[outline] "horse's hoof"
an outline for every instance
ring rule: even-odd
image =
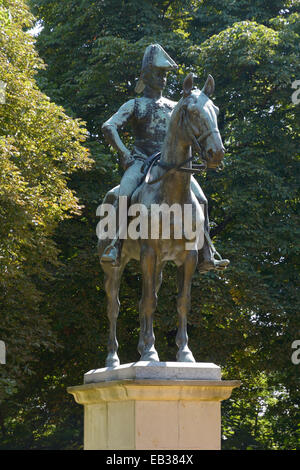
[[[106,367],[116,367],[120,366],[120,361],[117,354],[115,353],[116,354],[109,355],[107,356],[106,361]]]
[[[160,362],[158,354],[156,350],[154,348],[153,350],[147,351],[142,354],[140,361],[155,362]]]
[[[189,349],[185,349],[178,352],[176,356],[177,362],[190,362],[194,363],[196,362],[192,353]]]
[[[138,348],[137,349],[141,357],[143,355],[145,346],[144,342],[142,342],[138,344]]]

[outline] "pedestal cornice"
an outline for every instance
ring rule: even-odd
[[[221,401],[229,398],[233,389],[240,386],[240,381],[234,380],[154,380],[147,379],[141,380],[134,380],[129,379],[117,381],[101,382],[69,387],[67,391],[74,396],[76,402],[85,405],[104,402],[125,401],[133,400],[136,401],[173,401],[177,400],[194,401]]]

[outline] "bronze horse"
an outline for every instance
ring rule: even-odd
[[[191,189],[191,175],[195,171],[192,165],[192,148],[199,151],[206,162],[207,168],[218,168],[224,156],[224,149],[217,123],[218,109],[208,97],[214,92],[214,79],[209,75],[202,90],[193,89],[193,74],[189,74],[185,79],[183,85],[183,96],[175,107],[172,113],[158,164],[152,166],[148,172],[146,179],[135,191],[131,199],[131,204],[139,204],[146,208],[150,227],[151,223],[151,206],[165,204],[169,207],[175,204],[183,209],[188,205],[191,209],[192,219],[191,230],[195,237],[191,239],[190,234],[183,231],[180,238],[174,236],[174,219],[170,220],[172,236],[168,239],[161,237],[163,227],[159,226],[159,236],[154,238],[148,237],[138,239],[126,238],[123,243],[120,266],[114,267],[109,263],[100,264],[105,273],[105,288],[107,299],[107,310],[110,326],[106,367],[117,367],[120,363],[117,352],[118,347],[116,328],[120,305],[119,298],[119,289],[121,277],[125,266],[132,259],[140,261],[142,274],[142,297],[139,304],[140,330],[138,349],[142,361],[160,361],[155,346],[155,338],[153,330],[153,315],[156,309],[158,292],[162,281],[162,274],[165,263],[170,260],[174,261],[178,269],[178,285],[177,308],[179,323],[176,341],[178,347],[177,362],[196,362],[188,346],[187,325],[187,315],[190,309],[191,283],[198,261],[198,251],[203,244],[204,222],[203,210]],[[118,186],[106,194],[103,203],[113,203],[118,196]],[[100,238],[98,244],[98,253],[100,258],[109,240]]]

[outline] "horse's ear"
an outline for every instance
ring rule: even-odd
[[[189,73],[185,79],[183,83],[183,93],[184,97],[186,97],[190,95],[193,87],[193,81],[194,75],[193,73]]]
[[[205,95],[209,97],[214,93],[215,87],[215,83],[213,77],[209,74],[206,81],[204,86],[202,90],[202,91]]]

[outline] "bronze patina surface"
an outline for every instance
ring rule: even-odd
[[[178,266],[178,285],[179,291],[177,305],[179,325],[176,341],[178,348],[177,361],[194,362],[193,356],[188,347],[187,326],[186,316],[189,310],[190,300],[191,280],[197,266],[202,273],[212,269],[223,270],[229,264],[229,260],[224,260],[216,251],[210,239],[207,200],[197,181],[191,174],[195,171],[192,167],[193,152],[199,153],[208,168],[216,168],[221,164],[224,154],[224,149],[217,123],[218,109],[209,98],[214,90],[214,79],[209,75],[202,90],[194,89],[193,75],[189,73],[183,84],[183,98],[177,103],[162,96],[162,92],[166,85],[167,72],[177,66],[159,44],[152,44],[146,49],[143,60],[141,75],[136,88],[136,92],[143,92],[143,96],[127,101],[102,127],[106,139],[119,154],[121,163],[125,171],[124,175],[119,186],[111,190],[106,196],[103,203],[111,202],[118,208],[118,198],[125,196],[133,203],[140,203],[150,210],[152,204],[190,204],[192,208],[194,227],[199,220],[205,233],[203,245],[199,251],[199,239],[194,239],[194,248],[186,250],[186,238],[165,240],[159,239],[121,240],[119,234],[125,228],[120,225],[113,240],[99,240],[98,251],[102,267],[105,273],[105,287],[108,303],[108,314],[110,325],[107,366],[116,366],[120,363],[117,353],[116,325],[119,308],[118,292],[123,269],[130,259],[140,260],[143,278],[143,291],[140,303],[140,322],[141,326],[138,350],[143,361],[159,361],[154,345],[153,318],[164,265],[170,259]],[[130,124],[134,141],[132,150],[127,149],[122,141],[119,133],[126,124]],[[160,153],[160,158],[148,171],[146,181],[143,180],[145,163],[152,156]]]

